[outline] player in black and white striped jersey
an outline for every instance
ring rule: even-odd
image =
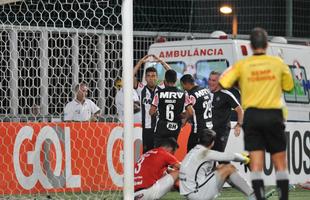
[[[158,76],[156,68],[152,67],[148,67],[145,72],[145,78],[146,84],[136,82],[135,88],[139,96],[141,104],[142,132],[143,150],[143,154],[149,150],[154,148],[154,130],[156,122],[156,116],[149,115],[149,111],[151,107],[151,104],[155,94],[159,88],[157,84],[158,80]],[[153,60],[162,64],[165,69],[169,68],[168,64],[161,60],[157,57],[153,55],[147,55],[141,59],[136,65],[134,69],[134,76],[140,68],[142,64],[143,64],[149,60],[149,58],[153,58]]]
[[[187,152],[189,152],[192,148],[198,144],[199,132],[200,130],[207,129],[212,129],[213,125],[212,124],[212,101],[210,92],[207,88],[203,88],[196,85],[193,76],[189,74],[185,74],[180,80],[183,89],[187,91],[193,108],[193,116],[191,120],[192,127],[190,135],[188,140],[187,147]]]

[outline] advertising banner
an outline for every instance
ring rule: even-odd
[[[0,194],[20,194],[50,192],[79,191],[119,190],[123,184],[122,180],[123,176],[123,128],[114,123],[0,123],[1,137],[2,141],[0,159],[1,166],[0,175]],[[140,155],[141,139],[141,129],[138,125],[134,130],[135,145],[138,150],[135,153],[136,157]]]
[[[0,194],[25,194],[51,192],[99,191],[110,190],[121,190],[123,185],[123,129],[120,124],[112,123],[27,123],[2,122],[0,125],[2,144],[1,145],[0,163],[1,167],[0,174]],[[287,123],[287,138],[288,143],[287,158],[291,184],[302,183],[310,180],[310,123]],[[190,125],[187,124],[182,130],[179,136],[178,141],[180,147],[176,153],[177,159],[182,160],[186,153],[187,140],[191,129]],[[244,152],[243,133],[239,137],[235,137],[232,129],[227,146],[226,151],[231,152]],[[134,130],[134,145],[133,149],[136,161],[139,157],[142,149],[142,130],[140,125],[136,124]],[[270,156],[268,153],[265,159],[264,176],[266,185],[275,185],[275,180],[274,169],[270,161]],[[249,170],[238,163],[233,163],[244,177],[249,178]]]

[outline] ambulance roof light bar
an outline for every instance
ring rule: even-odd
[[[283,38],[285,37],[280,37],[276,36],[278,37],[273,37],[271,40],[271,42],[275,43],[279,43],[286,44],[288,43],[287,39]]]
[[[222,31],[216,30],[218,31],[215,31],[210,34],[210,38],[219,39],[228,39],[228,37],[226,33]]]

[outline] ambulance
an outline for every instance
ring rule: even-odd
[[[171,68],[175,70],[178,75],[179,80],[183,74],[192,74],[196,80],[197,84],[204,87],[207,87],[207,82],[210,72],[214,70],[215,71],[222,72],[237,61],[253,54],[252,53],[249,40],[232,39],[228,39],[226,35],[221,33],[217,37],[216,35],[219,33],[211,34],[212,39],[191,40],[177,41],[156,43],[151,45],[148,52],[149,56],[151,54],[155,55],[169,64]],[[289,93],[285,93],[283,98],[288,108],[288,121],[295,122],[310,122],[310,100],[309,96],[310,84],[310,46],[292,44],[288,44],[284,38],[276,37],[269,42],[269,46],[267,50],[267,54],[281,57],[289,67],[294,78],[294,90]],[[161,82],[164,78],[165,69],[161,64],[149,61],[144,68],[144,76],[145,74],[145,69],[152,66],[158,70],[159,79]]]

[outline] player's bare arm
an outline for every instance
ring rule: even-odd
[[[158,56],[153,55],[153,58],[157,61],[162,64],[165,69],[166,70],[168,70],[172,68],[168,65],[170,64],[168,64],[164,61],[157,57]]]
[[[133,75],[135,76],[141,67],[143,63],[144,64],[148,59],[148,58],[154,56],[152,55],[145,55],[142,59],[141,58],[135,66],[133,71]]]
[[[186,122],[193,116],[193,110],[192,105],[188,105],[186,108],[185,112],[181,113],[181,115],[180,115],[182,119],[182,127],[185,126]]]
[[[238,119],[237,123],[234,128],[234,132],[235,136],[239,136],[241,131],[243,120],[244,111],[243,110],[241,106],[240,105],[238,106],[234,109],[236,111]]]
[[[144,64],[146,61],[147,63],[148,58],[154,55],[146,55],[141,59],[140,59],[136,65],[135,64],[133,72],[134,84],[134,88],[137,88],[138,84],[138,82],[136,78],[136,75],[140,69],[143,63]]]
[[[176,164],[168,166],[167,170],[167,174],[168,173],[176,171],[179,171],[180,167],[180,163],[176,163]]]

